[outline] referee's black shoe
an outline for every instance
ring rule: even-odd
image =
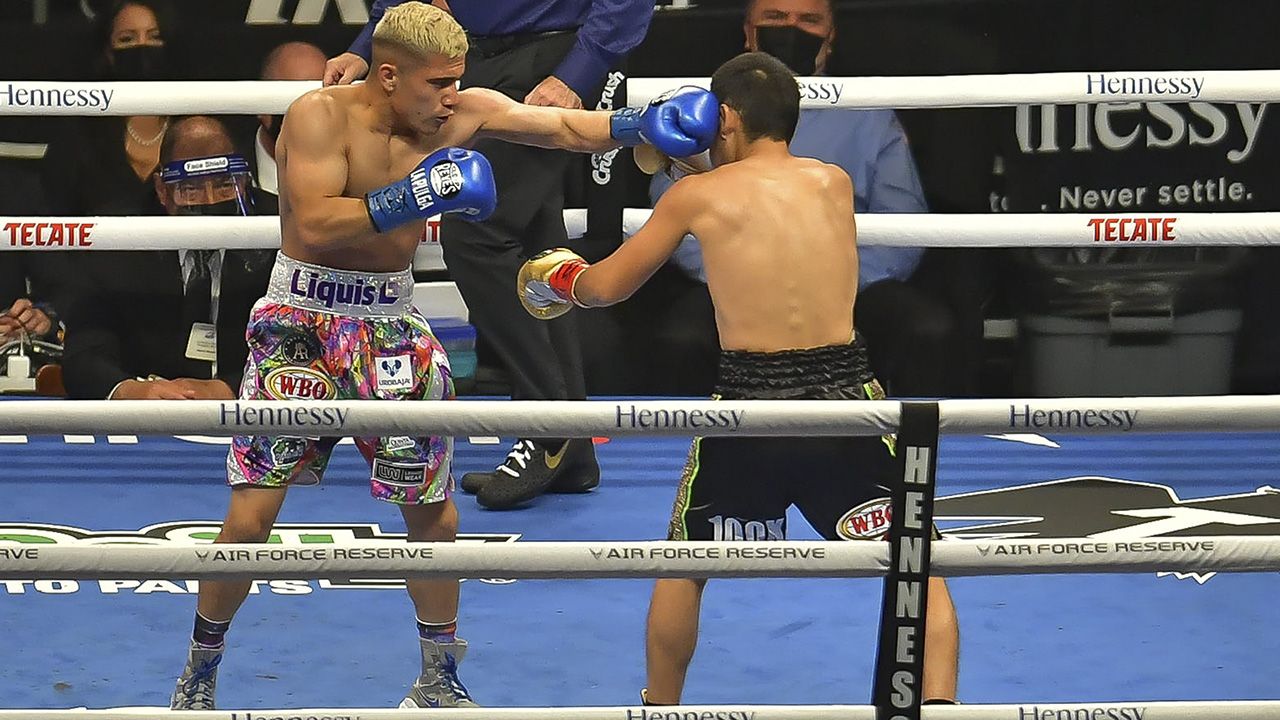
[[[479,505],[491,509],[511,509],[526,503],[546,492],[563,493],[583,493],[591,491],[599,485],[600,473],[591,439],[570,439],[557,446],[547,447],[539,441],[523,439],[517,441],[503,463],[491,472],[465,474],[461,482],[463,491],[476,494]]]

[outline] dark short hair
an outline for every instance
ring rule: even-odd
[[[94,33],[99,47],[105,49],[110,48],[110,39],[115,20],[124,8],[128,6],[139,6],[149,9],[156,17],[158,26],[167,46],[172,40],[177,31],[176,13],[168,0],[113,0],[106,11],[97,15]]]
[[[794,74],[786,65],[769,54],[758,52],[746,52],[724,63],[714,72],[710,89],[720,102],[736,110],[741,117],[747,139],[752,141],[764,136],[790,143],[798,121],[800,98],[799,87]]]

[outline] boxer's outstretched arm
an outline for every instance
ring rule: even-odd
[[[374,231],[365,202],[362,198],[342,197],[348,181],[348,164],[344,144],[346,118],[330,97],[312,91],[291,104],[279,140],[284,156],[280,178],[280,190],[284,206],[282,231],[287,241],[290,237],[309,247],[328,250],[356,244],[368,238]]]
[[[495,91],[479,88],[470,88],[459,94],[467,114],[473,113],[479,122],[476,136],[494,138],[510,142],[547,148],[555,148],[583,152],[603,152],[623,144],[611,136],[610,111],[578,110],[520,104]]]
[[[676,184],[660,198],[646,223],[629,239],[607,258],[591,265],[578,275],[573,291],[576,301],[585,306],[608,306],[627,299],[647,281],[673,253],[685,235],[692,232],[693,221],[706,200],[701,194],[707,190],[706,183],[697,182],[701,178],[686,178]]]

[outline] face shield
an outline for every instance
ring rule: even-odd
[[[176,215],[227,216],[246,216],[252,214],[253,204],[251,190],[252,184],[248,162],[237,153],[173,161],[165,165],[161,172],[161,178],[171,205],[171,212]]]

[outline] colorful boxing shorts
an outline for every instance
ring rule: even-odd
[[[388,399],[409,401],[453,399],[454,391],[448,358],[425,319],[412,305],[413,278],[411,272],[381,273],[342,271],[297,261],[279,253],[266,295],[253,307],[247,329],[248,355],[240,399],[292,401]],[[355,443],[371,466],[371,491],[374,497],[399,504],[429,504],[447,500],[454,486],[451,471],[453,444],[452,437],[394,436],[357,438]],[[319,483],[338,437],[236,436],[227,460],[228,482],[233,486],[278,487]]]

